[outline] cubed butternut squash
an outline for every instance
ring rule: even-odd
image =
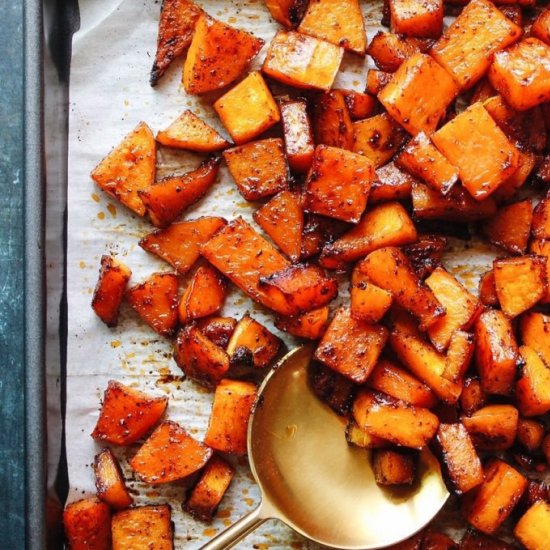
[[[353,150],[354,136],[354,132],[350,113],[343,93],[338,90],[332,90],[319,95],[315,98],[312,118],[315,142],[317,145],[322,144],[349,150]]]
[[[377,484],[386,486],[401,485],[410,485],[414,482],[416,474],[417,458],[415,454],[403,450],[391,449],[374,449],[372,456],[373,469],[375,480]]]
[[[372,57],[377,67],[382,71],[392,73],[396,71],[403,62],[414,54],[420,52],[425,52],[430,46],[431,41],[424,39],[403,36],[394,33],[379,31],[373,38],[369,44],[367,50],[367,54]]]
[[[189,435],[183,427],[172,421],[163,421],[143,444],[129,462],[131,467],[138,478],[146,483],[154,485],[171,482],[186,478],[201,469],[212,456],[212,450]]]
[[[284,26],[292,28],[297,26],[300,22],[306,9],[308,4],[308,0],[265,0],[265,4],[274,20]]]
[[[518,410],[513,405],[488,405],[479,409],[469,416],[463,416],[462,421],[476,447],[481,450],[488,450],[493,451],[509,449],[514,443],[516,438],[519,416]]]
[[[341,374],[319,362],[313,362],[309,368],[309,381],[312,391],[337,414],[341,416],[346,416],[350,412],[355,392],[355,384],[350,380]]]
[[[351,315],[351,311],[347,308],[342,307],[336,313],[330,323],[315,352],[315,358],[342,375],[357,383],[364,383],[373,369],[386,342],[388,333],[387,329],[379,325],[372,325],[356,319]]]
[[[389,83],[393,76],[393,72],[388,72],[375,69],[369,69],[367,73],[367,78],[366,82],[365,93],[375,96]]]
[[[520,323],[520,332],[522,343],[527,346],[535,350],[543,360],[547,366],[550,366],[550,316],[537,312],[530,312],[522,316]]]
[[[214,19],[203,13],[196,22],[195,30],[183,69],[183,86],[188,94],[201,94],[223,88],[235,81],[244,73],[250,62],[259,52],[264,44],[263,40],[243,30],[236,28]]]
[[[426,235],[420,235],[417,242],[404,246],[403,249],[415,271],[421,279],[424,279],[438,267],[441,265],[443,256],[447,246],[447,240],[444,236],[435,234],[428,234]]]
[[[340,90],[343,95],[352,120],[358,120],[366,118],[374,114],[377,103],[376,98],[369,94],[347,89]]]
[[[443,373],[443,377],[453,382],[462,382],[463,378],[470,366],[471,361],[474,355],[475,345],[473,334],[460,330],[456,330],[451,337],[447,351],[445,362],[445,369]]]
[[[530,252],[535,255],[546,259],[546,276],[547,286],[545,295],[541,298],[540,302],[544,304],[550,303],[550,239],[533,239],[530,243]]]
[[[530,453],[534,453],[540,449],[545,433],[545,427],[543,423],[539,421],[527,418],[520,418],[518,423],[517,436],[517,442]],[[521,412],[521,407],[519,404],[518,406]]]
[[[390,81],[378,94],[378,98],[390,115],[410,133],[414,135],[423,132],[429,135],[433,133],[445,114],[446,110],[458,93],[458,88],[451,75],[427,54],[416,53],[404,61],[397,70]]]
[[[531,35],[546,43],[546,44],[550,44],[550,7],[545,7],[539,14],[537,18],[531,27]]]
[[[119,310],[123,299],[127,284],[131,276],[131,271],[125,264],[109,255],[103,255],[101,258],[101,264],[98,281],[95,288],[92,300],[92,307],[97,316],[109,327],[116,326],[118,319]]]
[[[519,349],[522,360],[519,370],[519,378],[516,383],[515,391],[516,401],[519,409],[522,415],[529,417],[542,415],[550,411],[550,368],[542,360],[534,349],[526,345],[522,345]]]
[[[266,75],[285,84],[298,88],[327,90],[331,88],[343,57],[344,49],[324,40],[296,32],[279,31],[270,43],[262,69]]]
[[[532,235],[534,239],[550,239],[550,198],[543,198],[534,208],[532,220]]]
[[[248,382],[225,379],[220,382],[216,389],[213,406],[206,435],[204,441],[210,447],[221,452],[235,454],[245,454],[247,450],[247,432],[249,419],[256,396],[257,390],[255,384]]]
[[[90,497],[68,504],[63,512],[63,521],[68,544],[71,550],[109,550],[111,547],[111,513],[108,505],[95,497]]]
[[[362,448],[369,449],[389,447],[393,444],[388,441],[370,434],[368,431],[359,427],[353,419],[349,421],[349,422],[346,428],[346,441],[351,445]]]
[[[541,550],[546,547],[550,538],[550,503],[540,500],[533,504],[523,516],[519,520],[514,529],[514,535],[527,550]]]
[[[214,103],[214,108],[233,140],[237,144],[243,144],[253,139],[280,121],[280,112],[270,90],[259,72],[251,72],[247,77],[227,92]],[[246,105],[245,111],[242,106]]]
[[[113,516],[112,529],[113,550],[174,550],[173,535],[173,529],[171,517],[171,509],[168,504],[151,506],[141,506],[118,512]]]
[[[439,38],[442,32],[443,26],[443,0],[429,0],[425,3],[418,0],[389,0],[390,14],[390,25],[391,31],[402,35],[423,38]]]
[[[524,200],[500,208],[495,215],[488,219],[483,226],[484,233],[488,238],[491,243],[501,247],[508,252],[514,254],[523,254],[526,252],[531,230],[531,225],[533,214],[533,208],[530,200]]]
[[[361,263],[359,263],[353,271],[350,288],[350,305],[352,317],[371,323],[375,323],[379,322],[391,306],[393,298],[391,293],[371,283],[368,278],[361,270]]]
[[[302,260],[308,259],[319,254],[324,246],[333,242],[350,228],[350,224],[337,220],[314,214],[304,213],[304,228],[302,238]]]
[[[115,456],[109,448],[105,448],[95,457],[93,467],[97,492],[97,496],[104,502],[115,509],[123,509],[128,507],[133,503],[133,499],[128,490],[119,464]]]
[[[231,317],[226,317],[214,316],[198,320],[197,325],[203,334],[216,345],[223,349],[226,348],[237,323],[235,319]]]
[[[522,151],[518,149],[519,157],[519,165],[515,172],[504,181],[493,194],[493,198],[500,203],[510,201],[524,185],[529,179],[536,164],[537,158],[533,153]]]
[[[412,186],[416,180],[407,172],[400,169],[394,161],[387,164],[376,169],[369,196],[369,204],[373,204],[386,201],[398,200],[405,199],[411,196]]]
[[[326,306],[295,316],[276,316],[275,325],[277,328],[294,336],[311,340],[319,340],[322,336],[327,328],[329,315],[329,308]]]
[[[494,275],[494,271],[491,269],[485,273],[480,277],[479,284],[478,292],[481,303],[486,306],[498,307],[499,303],[498,301],[498,297],[496,293],[496,289]]]
[[[96,440],[113,444],[127,446],[138,440],[157,424],[163,415],[168,405],[168,397],[151,396],[116,381],[110,380],[103,396],[102,405],[98,420],[91,435]]]

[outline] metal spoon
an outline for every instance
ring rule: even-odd
[[[252,472],[261,490],[263,500],[257,508],[203,546],[201,550],[219,550],[230,548],[266,520],[276,518],[307,538],[328,547],[347,549],[370,549],[381,548],[406,539],[426,525],[442,507],[449,495],[442,479],[439,464],[427,449],[421,453],[416,485],[405,492],[393,492],[376,485],[367,451],[352,447],[345,441],[345,423],[315,396],[308,384],[308,368],[313,350],[305,345],[289,352],[266,377],[259,389],[257,401],[249,422],[248,433],[248,456]]]

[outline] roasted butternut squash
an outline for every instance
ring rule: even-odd
[[[398,485],[411,485],[414,481],[416,474],[416,466],[417,458],[415,454],[403,450],[389,449],[375,449],[372,456],[373,468],[376,484],[387,486]]]
[[[377,96],[380,91],[389,83],[393,76],[393,72],[388,72],[375,69],[370,69],[367,73],[367,78],[365,90],[365,93],[369,94],[373,96]]]
[[[235,319],[231,317],[224,317],[214,316],[198,320],[197,325],[203,334],[216,345],[223,349],[226,348],[237,323]]]
[[[309,382],[311,387],[315,394],[335,412],[341,416],[346,416],[350,412],[355,392],[355,386],[353,382],[346,377],[321,363],[313,362],[309,368]]]
[[[307,260],[319,254],[323,247],[339,238],[343,233],[351,227],[350,224],[337,220],[314,214],[304,213],[304,228],[302,238],[302,260]]]
[[[476,447],[481,450],[489,450],[493,451],[509,449],[514,443],[516,438],[518,425],[519,415],[518,411],[513,405],[488,405],[477,410],[470,416],[463,416],[462,421]]]
[[[519,520],[514,529],[514,535],[527,550],[540,550],[544,548],[550,539],[550,504],[541,500],[533,504],[523,516]]]
[[[171,506],[166,505],[141,506],[119,512],[113,516],[112,527],[113,550],[174,550],[173,537],[173,528],[171,518]]]
[[[352,120],[358,120],[366,118],[373,115],[377,104],[376,98],[369,94],[347,89],[338,90],[343,94]]]
[[[547,286],[545,295],[541,298],[540,302],[544,304],[550,303],[550,239],[532,239],[530,245],[530,252],[535,255],[546,259],[546,276]]]
[[[518,422],[517,437],[517,442],[529,452],[534,453],[540,449],[545,433],[545,427],[543,423],[536,420],[524,418],[520,418]],[[521,406],[518,406],[521,411]]]
[[[515,172],[504,181],[493,194],[493,198],[500,203],[510,201],[529,179],[536,164],[536,156],[529,152],[525,152],[518,149],[519,157],[519,165]]]
[[[369,196],[369,204],[373,204],[386,201],[398,200],[405,199],[411,196],[412,186],[416,180],[407,172],[400,169],[395,162],[391,162],[378,168],[375,172]]]
[[[275,322],[275,326],[279,329],[297,337],[312,340],[317,340],[321,338],[325,331],[328,324],[329,312],[329,308],[326,306],[321,308],[310,311],[297,316],[277,316]]]
[[[367,50],[367,54],[372,57],[377,67],[382,71],[392,73],[396,71],[403,62],[414,54],[420,52],[424,52],[429,49],[431,41],[412,37],[407,37],[388,32],[379,31],[373,38],[369,44]]]
[[[546,7],[546,8],[542,10],[535,21],[531,27],[531,35],[536,38],[546,43],[546,44],[550,44],[550,7]]]
[[[133,503],[133,499],[128,490],[119,464],[115,456],[109,448],[105,448],[95,457],[93,466],[95,477],[95,481],[98,497],[114,509],[123,509],[128,507]]]
[[[427,234],[425,235],[420,235],[417,242],[404,246],[403,249],[415,271],[421,279],[424,279],[438,267],[441,265],[443,256],[447,245],[447,240],[444,236],[435,234]]]
[[[430,0],[426,2],[421,2],[417,0],[389,0],[390,14],[390,25],[391,31],[402,35],[423,38],[439,38],[442,32],[443,26],[443,0]]]
[[[317,145],[322,144],[349,150],[353,150],[354,138],[354,132],[350,113],[343,93],[338,90],[332,90],[318,95],[315,99],[312,119],[315,141]]]
[[[535,350],[543,360],[547,366],[550,366],[550,316],[536,312],[529,312],[522,316],[520,323],[520,333],[523,344]]]
[[[487,220],[483,227],[483,231],[491,243],[501,247],[511,254],[523,254],[526,252],[531,230],[531,225],[533,214],[533,208],[530,200],[525,200],[499,208],[496,214]]]
[[[384,448],[390,447],[392,444],[388,441],[370,434],[369,432],[359,427],[353,419],[349,421],[349,422],[346,428],[346,441],[351,445],[358,447],[367,449]]]
[[[391,306],[393,298],[391,293],[371,283],[368,278],[361,270],[361,263],[359,263],[353,271],[350,288],[350,305],[352,317],[371,323],[375,323],[379,322]]]
[[[71,550],[109,550],[111,547],[111,513],[108,505],[95,497],[90,497],[68,504],[63,512],[63,519],[67,541]]]
[[[533,212],[532,223],[532,236],[536,239],[550,239],[550,198],[543,198],[536,206]]]
[[[498,297],[496,291],[494,276],[494,272],[492,269],[480,276],[479,284],[479,288],[478,292],[481,303],[486,306],[497,307],[499,306]]]
[[[522,415],[529,417],[542,415],[550,411],[550,368],[542,360],[534,349],[526,345],[522,345],[519,349],[522,360],[519,370],[520,374],[516,383],[515,392],[517,405]]]
[[[282,25],[290,28],[295,27],[300,23],[308,3],[307,0],[265,0],[265,3],[273,19]]]
[[[452,382],[462,382],[464,376],[468,370],[475,351],[475,342],[472,334],[461,330],[456,330],[452,335],[447,352],[445,362],[445,369],[442,376]]]

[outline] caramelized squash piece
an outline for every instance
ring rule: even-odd
[[[318,95],[315,99],[312,119],[313,125],[315,142],[317,145],[322,144],[349,150],[353,150],[354,138],[354,132],[350,113],[343,93],[338,90],[332,90]]]
[[[226,351],[229,356],[231,365],[234,366],[238,365],[247,367],[262,368],[267,367],[276,356],[281,346],[281,341],[265,327],[247,314],[238,322],[235,328],[227,346]]]
[[[445,369],[443,373],[443,377],[453,382],[461,382],[469,367],[475,351],[475,342],[472,334],[461,330],[456,330],[452,336],[447,351],[445,365]]]
[[[270,91],[261,74],[256,71],[250,73],[247,77],[227,92],[214,103],[214,108],[234,142],[239,145],[250,141],[280,121],[279,109]],[[245,104],[247,109],[242,109]]]
[[[327,90],[331,88],[343,57],[344,49],[323,40],[295,32],[279,31],[270,43],[262,69],[266,75],[285,84],[298,88]]]
[[[319,340],[325,332],[328,324],[329,308],[326,306],[321,308],[310,311],[297,316],[277,316],[275,323],[275,327],[296,337],[312,340]]]
[[[185,478],[201,469],[212,456],[212,450],[192,437],[179,425],[172,421],[165,421],[160,424],[139,449],[129,463],[138,478],[147,483],[154,485],[176,481]]]
[[[550,366],[550,316],[536,312],[530,312],[522,316],[520,323],[520,333],[523,344],[535,350],[543,360],[547,366]]]
[[[126,446],[135,442],[141,438],[152,428],[157,424],[163,415],[168,405],[168,397],[151,396],[116,381],[110,380],[103,397],[101,410],[95,427],[91,435],[97,441]]]
[[[486,534],[493,534],[508,517],[520,499],[527,485],[527,479],[515,469],[499,459],[493,459],[485,468],[485,480],[480,486],[470,493],[463,501],[462,511],[465,518],[473,527]]]
[[[543,198],[536,206],[533,212],[532,225],[532,236],[536,239],[550,239],[550,198]]]
[[[540,449],[545,433],[545,427],[543,423],[532,419],[520,418],[517,431],[517,442],[525,448],[529,453],[534,453]],[[517,407],[521,410],[521,406],[519,403]]]
[[[198,267],[193,275],[187,287],[181,296],[178,308],[178,316],[180,324],[185,324],[192,320],[210,315],[220,310],[223,306],[226,295],[226,283],[224,278],[215,269],[208,265]]]
[[[229,369],[230,364],[228,355],[223,349],[208,339],[197,326],[190,325],[180,330],[174,346],[174,358],[177,364],[186,375],[200,384],[210,388],[215,387],[225,375]]]
[[[203,334],[216,345],[225,350],[237,323],[237,322],[233,317],[224,317],[214,316],[198,320],[197,325]]]
[[[439,351],[446,350],[456,330],[467,329],[471,326],[480,310],[481,306],[477,298],[473,295],[452,275],[442,267],[437,267],[425,281],[426,285],[430,288],[438,302],[445,308],[445,314],[427,329],[428,335],[435,348]]]
[[[367,78],[365,90],[365,93],[375,96],[389,83],[393,76],[393,72],[388,72],[375,69],[369,69],[367,73]]]
[[[359,0],[313,0],[309,3],[302,20],[297,30],[302,33],[322,39],[364,57],[366,49],[366,39],[365,28]]]
[[[489,71],[489,79],[494,88],[499,92],[510,106],[519,111],[523,111],[550,100],[550,46],[536,38],[530,37],[505,50],[496,53]]]
[[[304,228],[302,238],[302,260],[308,259],[320,253],[323,247],[339,238],[344,232],[350,228],[350,224],[337,220],[314,214],[305,213],[304,218]]]
[[[536,164],[536,156],[532,153],[520,151],[518,148],[519,158],[519,165],[516,171],[500,185],[493,195],[494,199],[499,202],[505,202],[510,201],[528,180]]]
[[[101,258],[101,264],[98,281],[95,288],[92,300],[92,307],[96,314],[107,326],[112,327],[117,325],[120,306],[122,302],[127,284],[131,276],[131,270],[122,262],[111,256],[103,255]]]
[[[63,517],[65,532],[69,546],[71,550],[110,550],[111,546],[111,513],[108,505],[95,497],[90,497],[68,504],[64,510]]]
[[[452,77],[435,61],[428,54],[416,53],[404,61],[394,74],[392,80],[378,93],[378,98],[390,115],[410,133],[414,135],[423,132],[429,135],[434,132],[440,120],[444,117],[446,110],[458,93],[458,89]]]
[[[247,433],[249,417],[256,398],[256,386],[248,382],[225,379],[220,382],[216,389],[213,406],[204,442],[212,448],[221,452],[235,454],[245,454],[247,450]]]
[[[426,1],[412,0],[389,0],[390,14],[391,19],[390,25],[391,31],[402,35],[423,38],[439,38],[442,32],[443,26],[443,0],[430,0]]]
[[[367,49],[367,54],[372,57],[377,67],[382,71],[392,73],[396,71],[403,62],[414,54],[420,52],[425,52],[430,46],[431,41],[412,37],[407,37],[388,32],[380,31],[373,37]],[[370,93],[375,93],[371,90]]]
[[[393,298],[391,293],[371,283],[368,278],[361,270],[361,263],[359,263],[353,271],[352,276],[350,290],[350,305],[352,317],[371,323],[375,323],[379,322],[391,306]]]
[[[371,252],[387,246],[400,246],[417,241],[416,229],[411,219],[402,205],[396,202],[388,202],[376,206],[366,212],[355,227],[338,239],[324,246],[320,260],[321,265],[330,269],[336,269],[364,257]]]
[[[436,148],[425,134],[421,132],[416,137],[411,140],[400,154],[396,161],[398,166],[407,171],[415,177],[426,183],[429,187],[443,195],[447,195],[458,180],[458,171]]]
[[[219,456],[213,456],[205,467],[199,480],[192,490],[184,505],[184,510],[189,513],[195,518],[205,522],[210,522],[216,514],[217,509],[227,490],[235,473],[233,467]]]
[[[519,520],[514,529],[514,535],[527,550],[540,550],[544,548],[550,539],[550,503],[539,500],[533,504],[523,516]]]
[[[304,217],[302,208],[300,195],[296,192],[288,190],[282,191],[261,207],[254,214],[254,220],[267,234],[285,255],[293,262],[298,262],[301,256],[302,240],[302,236],[304,225]]]
[[[119,512],[113,516],[112,527],[113,550],[174,550],[173,535],[173,528],[171,518],[171,506],[166,505],[142,506],[133,508]]]
[[[441,265],[443,256],[447,245],[447,240],[444,236],[432,234],[420,235],[417,242],[404,246],[403,249],[415,271],[421,279],[424,279],[438,267]]]
[[[280,100],[279,103],[285,146],[285,151],[290,168],[294,171],[300,173],[304,173],[309,170],[313,158],[314,144],[312,129],[310,120],[307,111],[307,100],[300,98],[296,99],[288,99]]]
[[[366,93],[362,93],[354,90],[343,89],[339,90],[343,95],[352,120],[358,120],[366,118],[373,115],[377,104],[376,98]]]
[[[248,200],[255,200],[274,195],[288,187],[288,172],[282,138],[270,138],[263,140],[255,141],[225,151],[223,155],[232,176],[242,196]]]
[[[168,336],[172,335],[176,327],[178,318],[177,308],[178,296],[178,280],[176,275],[172,273],[155,273],[150,276],[142,283],[131,287],[127,292],[126,297],[129,303],[143,320],[154,330],[161,335]]]
[[[191,43],[196,23],[203,10],[191,0],[164,0],[161,5],[161,9],[158,29],[157,48],[155,58],[151,72],[150,79],[151,86],[155,86],[166,71],[173,60],[185,52]]]
[[[382,166],[391,160],[394,155],[403,144],[406,138],[406,134],[402,127],[397,124],[386,112],[378,115],[362,120],[353,123],[353,127],[355,136],[355,141],[353,151],[365,156],[373,163],[375,168]]]
[[[216,130],[207,124],[190,110],[186,110],[171,124],[164,130],[158,132],[156,140],[164,146],[201,152],[213,152],[225,149],[230,145]]]
[[[494,271],[491,269],[480,277],[479,283],[479,287],[478,292],[481,303],[486,306],[498,307],[499,303],[498,298],[496,291],[494,276]]]
[[[265,3],[273,19],[282,25],[291,28],[297,26],[300,22],[306,9],[308,2],[307,0],[265,0]]]
[[[478,317],[475,326],[476,354],[476,364],[480,377],[483,390],[488,393],[492,394],[509,395],[512,389],[516,374],[516,366],[518,358],[518,347],[510,320],[500,310],[487,310]]]
[[[463,416],[462,421],[466,429],[470,435],[476,447],[481,450],[489,450],[493,451],[509,449],[514,443],[516,438],[518,425],[519,415],[518,411],[513,405],[488,405],[477,410],[470,416]]]
[[[341,416],[347,416],[351,409],[355,392],[355,384],[347,378],[330,368],[318,362],[313,362],[309,368],[309,381],[311,388],[318,398],[328,405],[337,414]]]
[[[421,449],[433,438],[437,430],[439,423],[437,416],[425,408],[412,406],[384,395],[366,390],[362,390],[358,393],[353,406],[353,417],[358,426],[372,435],[379,437],[401,446]]]
[[[417,180],[407,172],[400,169],[394,161],[380,167],[375,171],[375,175],[371,186],[371,190],[369,196],[369,204],[379,203],[379,202],[405,199],[411,196],[413,183]]]
[[[145,189],[154,183],[156,169],[156,143],[149,127],[143,121],[131,132],[95,167],[91,174],[92,178],[99,187],[138,215],[144,217],[146,210],[146,206],[139,195],[139,191]]]
[[[535,239],[531,240],[530,247],[530,252],[535,255],[541,257],[545,258],[546,262],[546,276],[547,286],[546,291],[543,297],[541,298],[540,303],[546,304],[550,303],[550,239],[546,239],[540,240]]]
[[[407,451],[392,449],[375,449],[372,456],[374,476],[377,484],[385,486],[402,485],[411,485],[415,481],[417,456]]]
[[[492,58],[495,53],[518,40],[522,33],[522,29],[516,25],[498,10],[493,3],[488,0],[472,0],[465,7],[461,13],[435,44],[430,51],[435,60],[454,77],[461,90],[470,88],[485,74],[491,63]]]
[[[496,214],[489,219],[483,227],[483,231],[491,243],[501,247],[511,254],[523,254],[526,252],[531,230],[531,225],[533,213],[532,205],[530,200],[525,200],[499,208]]]
[[[484,479],[482,465],[473,443],[467,431],[462,423],[444,424],[440,423],[434,442],[437,449],[444,472],[444,476],[448,481],[451,489],[457,494],[463,494],[482,483]]]
[[[546,43],[546,44],[550,44],[550,7],[545,7],[539,14],[537,18],[531,27],[531,35],[536,38]]]
[[[188,52],[183,71],[183,86],[188,94],[201,94],[223,88],[235,81],[243,74],[253,58],[258,54],[264,44],[263,40],[243,30],[235,28],[214,19],[203,13],[196,23],[194,36]]]
[[[391,443],[388,441],[370,434],[369,432],[359,427],[353,419],[351,419],[346,428],[346,440],[348,444],[367,449],[384,448],[391,446]]]
[[[516,391],[515,394],[518,407],[522,415],[530,417],[546,414],[550,409],[550,368],[542,360],[534,349],[526,345],[519,347],[520,354],[523,361],[519,369],[520,374],[515,387]]]
[[[104,448],[95,458],[93,467],[95,476],[95,481],[98,497],[114,509],[123,509],[129,507],[133,502],[133,498],[129,493],[118,461],[109,448]]]
[[[431,137],[436,146],[451,163],[458,168],[461,182],[476,201],[485,199],[510,177],[519,166],[519,154],[480,102],[471,106],[446,124]],[[476,2],[483,2],[487,0],[472,0],[469,6]]]
[[[342,375],[357,383],[364,383],[373,369],[386,342],[388,333],[386,329],[379,325],[372,325],[353,318],[349,309],[342,307],[337,311],[319,344],[315,352],[315,358]]]
[[[151,186],[143,189],[139,192],[139,196],[146,208],[149,218],[154,225],[161,228],[166,227],[179,217],[185,210],[204,196],[214,183],[218,174],[221,157],[210,157],[201,163],[197,169],[180,176],[170,176]]]
[[[369,192],[374,173],[373,166],[370,160],[358,154],[338,148],[324,145],[318,145],[315,150],[312,164],[307,177],[305,201],[304,207],[306,211],[315,213],[353,223],[357,223],[366,207]]]
[[[512,318],[527,310],[541,300],[546,294],[547,289],[546,270],[546,257],[530,255],[513,258],[498,259],[493,262],[496,292],[502,309],[505,314]]]
[[[145,250],[156,255],[167,262],[181,275],[185,274],[195,263],[200,256],[200,246],[206,242],[222,227],[228,223],[221,217],[201,217],[196,219],[171,224],[165,229],[155,231],[146,235],[139,241],[139,245]]]

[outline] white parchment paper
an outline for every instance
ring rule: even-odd
[[[68,331],[67,454],[71,488],[69,500],[96,492],[91,464],[100,447],[89,436],[97,419],[101,397],[109,379],[116,379],[154,394],[168,394],[170,398],[167,417],[180,423],[199,439],[204,436],[213,396],[191,381],[179,379],[180,372],[171,357],[171,342],[154,334],[124,305],[118,327],[109,330],[93,313],[90,303],[98,272],[101,254],[116,254],[133,270],[132,283],[140,282],[154,271],[170,270],[170,266],[143,251],[137,241],[152,229],[148,222],[141,220],[96,188],[89,176],[91,169],[142,119],[155,131],[165,127],[188,107],[224,132],[208,101],[186,95],[180,84],[182,60],[176,60],[155,90],[147,82],[155,51],[160,2],[153,0],[80,0],[81,28],[74,38],[70,94],[68,265]],[[186,486],[150,487],[136,481],[127,467],[125,458],[135,452],[136,448],[116,450],[121,460],[138,504],[168,502],[172,505],[176,548],[195,548],[257,505],[259,493],[252,479],[245,459],[237,460],[237,474],[214,522],[209,526],[196,521],[180,510]],[[278,29],[261,0],[237,1],[197,0],[209,14],[233,25],[251,31],[268,43]],[[255,207],[239,195],[226,170],[222,168],[218,182],[208,195],[185,215],[186,219],[209,214],[232,218],[241,215],[250,220]],[[240,544],[238,548],[314,548],[280,523],[268,522]],[[491,261],[490,251],[480,256],[463,247],[449,257],[447,265],[472,288],[477,282],[472,258],[482,267]],[[159,149],[158,176],[186,171],[198,165],[200,157],[191,153]],[[367,61],[347,54],[337,81],[339,86],[360,90],[364,89]],[[240,317],[247,309],[291,344],[288,338],[274,330],[272,320],[235,288],[228,298],[223,313]],[[365,3],[364,8],[369,37],[373,35],[380,21],[379,5]],[[252,66],[259,66],[265,54],[264,48]]]

